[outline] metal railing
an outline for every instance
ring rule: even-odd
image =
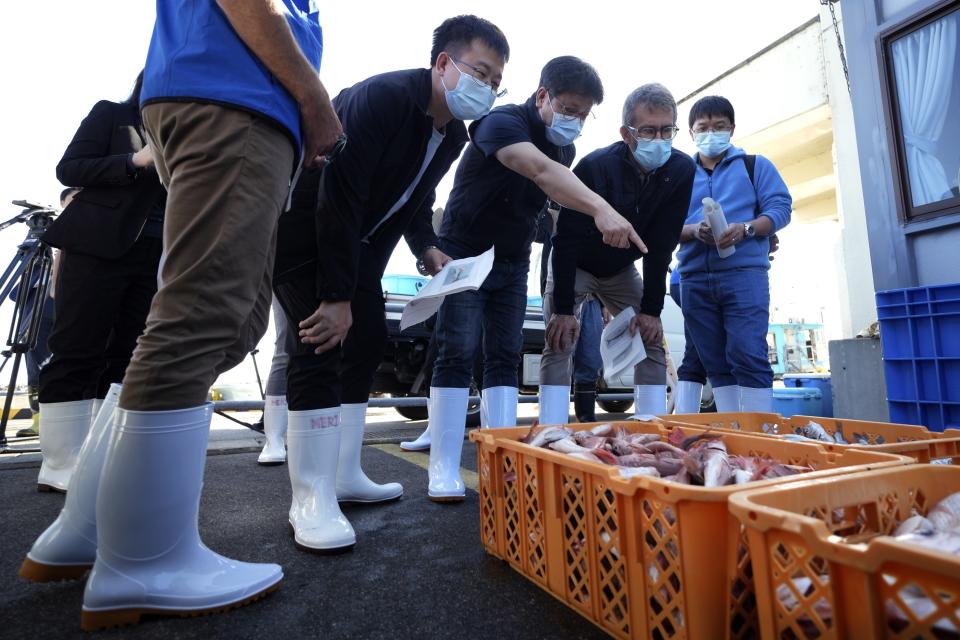
[[[371,397],[369,401],[368,407],[425,407],[427,403],[427,397],[403,397],[397,398]],[[225,411],[251,411],[262,410],[264,405],[263,400],[223,400],[214,402],[214,411],[220,412]],[[597,395],[598,401],[617,401],[634,400],[633,393],[602,393]],[[517,403],[539,403],[539,395],[520,395]],[[468,402],[480,402],[480,396],[470,396]]]

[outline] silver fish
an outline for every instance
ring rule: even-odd
[[[611,434],[613,430],[612,424],[607,423],[596,426],[590,429],[590,433],[595,436],[607,436]]]
[[[734,469],[733,474],[734,480],[734,484],[738,485],[747,483],[752,481],[753,479],[754,472],[752,471],[741,469]]]
[[[811,421],[802,428],[803,435],[813,440],[821,441],[830,443],[834,443],[836,442],[832,436],[818,423]]]
[[[833,436],[836,443],[845,445],[850,444],[845,438],[842,431],[842,427],[838,425]]]
[[[543,447],[551,443],[562,439],[571,436],[573,431],[567,427],[557,426],[549,426],[534,434],[529,444],[535,447]]]
[[[724,486],[729,483],[733,476],[733,472],[730,465],[726,448],[722,440],[713,440],[704,445],[704,469],[703,474],[705,487],[715,487]]]
[[[920,515],[914,515],[906,520],[898,526],[894,533],[895,537],[907,534],[931,534],[935,532],[934,524],[926,518]]]
[[[576,453],[589,453],[590,449],[585,448],[577,444],[573,437],[566,437],[549,443],[547,447],[556,451],[569,454]]]
[[[938,532],[955,532],[960,534],[960,492],[949,495],[939,502],[928,512],[927,517]]]

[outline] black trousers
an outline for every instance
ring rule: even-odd
[[[304,345],[299,338],[299,323],[316,311],[320,303],[315,294],[315,280],[312,276],[295,279],[275,284],[274,290],[289,323],[287,346],[289,357],[287,368],[287,401],[289,410],[299,411],[335,407],[341,404],[358,404],[367,402],[375,373],[383,357],[387,340],[385,309],[381,283],[383,269],[380,265],[386,264],[389,254],[382,256],[382,251],[363,245],[357,288],[351,303],[353,323],[343,344],[319,355],[314,353],[315,345]]]
[[[40,372],[39,399],[40,403],[53,403],[105,397],[111,383],[121,382],[138,338],[143,332],[153,296],[157,290],[157,273],[162,250],[161,238],[140,237],[128,252],[116,260],[108,260],[82,254],[65,252],[61,255],[56,289],[54,325],[48,343],[52,356]]]

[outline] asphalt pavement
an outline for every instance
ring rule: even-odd
[[[478,495],[469,487],[465,503],[440,505],[426,499],[426,454],[402,454],[395,443],[419,435],[426,423],[400,421],[391,409],[370,410],[362,463],[369,476],[378,482],[400,481],[406,490],[401,500],[383,505],[343,507],[356,531],[358,543],[350,553],[324,557],[296,549],[289,534],[286,514],[291,496],[286,466],[264,467],[255,464],[262,436],[217,416],[212,429],[200,515],[200,535],[210,548],[229,557],[247,561],[280,563],[285,575],[281,588],[271,596],[235,611],[198,618],[146,618],[137,626],[96,634],[105,638],[257,638],[274,637],[339,639],[398,638],[600,639],[608,636],[500,560],[486,554],[480,541]],[[1,638],[92,638],[78,629],[84,581],[33,585],[17,576],[19,565],[36,536],[58,515],[64,496],[36,492],[37,454],[0,455],[0,498],[3,510],[0,532],[4,550],[0,558],[0,610]],[[467,485],[475,487],[476,447],[465,441],[462,466]],[[534,405],[521,408],[521,423],[531,421]],[[257,413],[238,416],[252,422]]]

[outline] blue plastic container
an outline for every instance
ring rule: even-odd
[[[788,417],[795,415],[822,416],[822,394],[819,388],[773,388],[773,412]]]
[[[960,283],[954,284],[883,291],[876,294],[890,418],[894,422],[922,425],[933,431],[960,427]]]
[[[388,293],[400,295],[408,295],[412,296],[416,295],[419,291],[430,279],[422,276],[408,275],[384,275],[381,280],[382,289],[386,295]]]
[[[822,408],[822,412],[815,415],[826,417],[833,417],[832,392],[832,384],[830,374],[813,373],[804,373],[800,374],[784,374],[783,381],[786,387],[791,388],[818,388],[821,392]]]

